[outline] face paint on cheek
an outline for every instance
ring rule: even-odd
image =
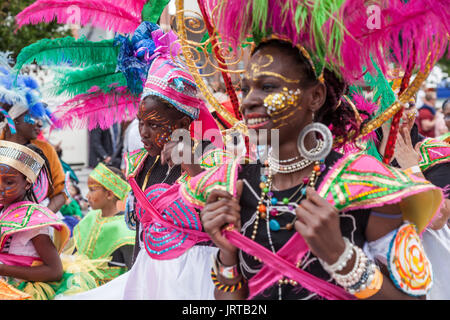
[[[162,148],[170,139],[171,135],[173,131],[173,126],[169,125],[167,129],[163,132],[158,132],[155,138],[155,144],[156,144],[158,148]]]
[[[290,112],[281,117],[274,119],[273,122],[275,125],[275,129],[279,129],[282,127],[287,125],[288,123],[288,119],[289,119],[299,110],[293,109],[289,111]]]
[[[14,180],[18,182],[22,175],[20,172],[14,171],[13,172],[12,168],[6,165],[0,165],[0,178],[3,182],[5,178],[6,179],[14,181]],[[3,196],[9,197],[14,196],[21,192],[26,187],[20,183],[15,183],[12,185],[6,186],[2,192],[0,194]]]
[[[279,114],[285,110],[289,108],[297,105],[301,91],[299,88],[295,92],[285,87],[282,92],[273,94],[269,94],[264,100],[264,106],[267,110],[267,113],[271,116],[275,116]]]

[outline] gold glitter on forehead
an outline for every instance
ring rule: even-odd
[[[274,59],[272,55],[266,54],[267,55],[260,56],[256,62],[251,64],[251,71],[252,71],[251,75],[245,75],[247,76],[254,81],[259,77],[262,76],[272,76],[280,79],[286,82],[287,83],[300,83],[300,79],[291,79],[284,76],[278,73],[267,71],[261,71],[262,68],[265,68],[269,66],[273,63]],[[267,58],[267,62],[264,63],[264,58]]]

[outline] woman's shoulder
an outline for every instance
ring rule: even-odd
[[[345,155],[336,161],[334,165],[328,170],[318,188],[319,195],[335,206],[340,211],[375,208],[387,205],[400,206],[403,210],[404,218],[415,223],[419,231],[423,229],[438,209],[442,198],[442,191],[431,183],[414,175],[383,163],[371,156],[363,153],[354,153]]]
[[[125,155],[126,177],[134,177],[141,167],[148,156],[148,152],[143,148],[128,153]]]

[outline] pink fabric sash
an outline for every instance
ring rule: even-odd
[[[225,228],[223,232],[224,236],[234,245],[251,255],[256,256],[264,262],[265,266],[250,280],[249,285],[250,294],[248,299],[250,299],[270,286],[284,276],[296,281],[309,291],[314,292],[323,297],[330,300],[345,300],[354,299],[356,298],[345,291],[345,290],[335,285],[316,277],[309,273],[296,267],[294,263],[304,255],[308,251],[308,247],[300,235],[297,233],[275,254],[264,247],[230,228]]]
[[[21,266],[25,266],[29,267],[30,266],[36,261],[42,261],[40,258],[27,256],[8,254],[4,253],[0,253],[0,262],[1,262],[8,265]]]
[[[153,205],[147,198],[144,193],[139,187],[137,183],[134,178],[130,177],[129,180],[130,185],[137,200],[146,212],[141,222],[145,223],[153,221],[159,223],[165,227],[175,229],[182,232],[191,234],[192,235],[198,237],[199,241],[204,241],[210,239],[208,235],[204,232],[196,230],[188,229],[177,226],[164,219],[161,214]],[[167,206],[169,206],[172,198],[168,197],[169,193],[178,196],[178,191],[179,185],[175,184],[164,193],[158,198]]]

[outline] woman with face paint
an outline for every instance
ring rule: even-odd
[[[64,171],[54,148],[48,142],[37,139],[41,131],[43,125],[48,122],[51,116],[49,111],[46,106],[40,100],[37,82],[29,76],[19,75],[16,83],[14,86],[16,75],[9,70],[3,69],[0,75],[0,85],[1,89],[0,100],[0,118],[2,121],[0,125],[0,139],[25,145],[31,143],[41,149],[48,160],[51,175],[46,183],[34,186],[39,202],[45,205],[54,212],[58,212],[60,208],[64,205],[66,198],[64,191]]]
[[[222,1],[214,11],[219,34],[233,45],[247,38],[252,31],[259,30],[254,36],[255,46],[243,77],[241,110],[247,126],[261,136],[267,131],[278,130],[278,141],[267,135],[267,145],[271,147],[266,160],[240,166],[234,161],[193,177],[181,187],[182,200],[202,210],[200,215],[205,230],[219,249],[211,273],[217,299],[400,299],[423,298],[433,284],[431,266],[423,250],[419,236],[437,211],[442,200],[442,192],[426,181],[383,164],[372,157],[359,153],[342,155],[332,150],[333,137],[327,127],[331,130],[338,144],[345,142],[345,138],[359,132],[359,122],[352,108],[342,96],[347,93],[346,75],[358,70],[357,61],[344,69],[330,63],[342,59],[328,52],[324,42],[311,40],[307,30],[319,31],[313,35],[327,40],[329,34],[312,26],[317,20],[307,3],[283,7],[275,1],[269,1],[267,12],[262,9],[255,15],[250,4],[243,10],[236,2]],[[390,232],[392,241],[379,260],[370,257],[361,249],[366,241],[374,241]],[[349,9],[351,1],[346,1],[339,10],[339,17],[351,18],[356,12]],[[306,30],[298,29],[298,22],[288,19],[303,16]],[[362,49],[355,43],[351,43],[355,53]],[[340,53],[338,46],[329,51]],[[229,17],[242,22],[236,25]],[[417,267],[425,272],[416,274]],[[265,29],[251,28],[256,25]]]
[[[29,294],[32,299],[52,299],[53,290],[41,290],[47,286],[46,282],[58,282],[63,276],[63,267],[59,254],[68,240],[70,233],[66,225],[59,220],[48,208],[41,206],[34,202],[35,198],[31,185],[35,182],[44,163],[43,159],[34,151],[21,145],[6,141],[0,141],[0,203],[1,207],[0,222],[1,227],[0,252],[0,276],[4,277],[15,287]],[[54,229],[53,236],[51,236],[50,227]],[[36,289],[43,282],[41,289]]]
[[[129,271],[101,287],[70,298],[77,299],[212,299],[214,288],[208,276],[208,271],[211,265],[211,254],[217,251],[212,245],[207,234],[195,238],[182,230],[187,229],[200,233],[202,228],[196,211],[179,201],[176,181],[189,179],[203,170],[199,163],[192,161],[202,156],[202,151],[194,155],[194,150],[206,151],[210,142],[201,140],[207,130],[214,130],[217,137],[221,140],[221,135],[215,122],[202,100],[197,97],[197,87],[192,77],[186,70],[185,66],[174,58],[180,48],[175,41],[177,39],[173,32],[165,33],[155,24],[144,22],[135,32],[132,43],[143,43],[147,45],[132,49],[136,52],[146,52],[144,56],[154,56],[149,61],[137,115],[139,122],[139,131],[144,148],[128,154],[125,159],[126,177],[132,189],[127,200],[125,219],[129,228],[136,230],[136,238],[133,267]],[[176,134],[182,134],[185,144],[180,144]],[[176,159],[172,155],[178,155],[181,159]],[[127,42],[123,41],[124,52]],[[119,65],[125,69],[129,65]],[[159,49],[152,52],[151,47]],[[138,53],[131,58],[137,59]],[[187,157],[183,156],[185,152],[189,153]]]

